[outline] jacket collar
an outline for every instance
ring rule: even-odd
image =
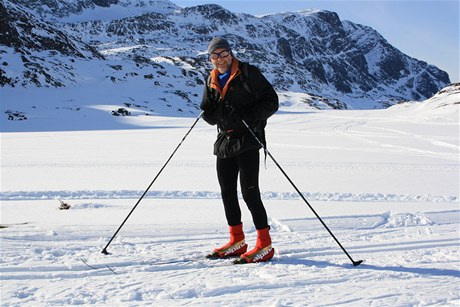
[[[239,68],[239,60],[235,57],[232,59],[231,72],[229,79],[223,89],[221,89],[219,84],[218,77],[219,72],[215,67],[211,72],[211,83],[210,87],[213,88],[219,92],[221,96],[222,100],[223,100],[227,92],[229,83],[238,76],[241,72]]]

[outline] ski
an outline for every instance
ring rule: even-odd
[[[123,265],[120,265],[120,267],[126,267],[138,265],[145,266],[145,265],[150,266],[160,266],[169,265],[193,263],[203,265],[203,267],[213,266],[210,264],[216,260],[212,260],[204,258],[197,258],[195,259],[189,259],[171,260],[151,262],[136,263]],[[80,259],[83,263],[87,267],[92,270],[102,270],[106,269],[110,270],[113,274],[118,274],[114,268],[108,265],[98,265],[90,264],[86,261],[80,257]],[[215,263],[220,262],[219,266],[226,265],[232,265],[232,262],[226,261],[226,263],[222,263],[221,261],[217,261]],[[218,259],[220,260],[229,260],[227,259]]]
[[[111,271],[112,273],[117,274],[118,274],[116,271],[109,266],[107,265],[99,267],[94,266],[87,263],[84,259],[80,258],[81,261],[89,268],[93,270],[107,269]]]
[[[164,261],[150,262],[152,263],[146,262],[142,263],[130,264],[120,265],[120,267],[126,267],[134,265],[147,265],[151,266],[162,265],[170,265],[184,263],[191,263],[196,262],[197,264],[200,259],[196,258],[198,259],[193,259],[171,260]],[[99,270],[106,269],[110,270],[113,274],[118,274],[113,267],[112,267],[108,265],[99,265],[97,266],[93,264],[90,264],[82,258],[80,258],[80,259],[87,268],[94,270]]]
[[[149,266],[159,266],[181,264],[186,264],[188,263],[202,265],[198,268],[214,267],[225,266],[229,266],[243,264],[251,264],[266,263],[271,262],[278,261],[278,259],[272,259],[267,261],[261,262],[251,262],[251,263],[240,261],[240,258],[232,257],[234,258],[216,258],[212,259],[206,258],[181,259],[175,260],[170,260],[149,262],[135,263],[128,263],[124,265],[119,265],[119,267],[140,266],[146,265]],[[108,270],[115,274],[119,274],[114,267],[105,264],[96,265],[88,263],[85,259],[81,258],[80,259],[85,266],[92,270]]]
[[[224,258],[206,258],[207,260],[214,261],[225,261],[232,265],[247,264],[251,264],[266,263],[278,261],[280,260],[277,258],[272,258],[268,260],[264,261],[246,262],[248,261],[243,258],[239,257],[228,257]]]

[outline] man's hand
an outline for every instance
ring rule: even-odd
[[[206,99],[208,100],[203,101],[200,107],[205,113],[213,113],[216,109],[216,103],[211,101],[212,100]]]

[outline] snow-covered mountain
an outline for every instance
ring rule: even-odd
[[[144,87],[137,89],[145,93],[141,101],[146,101],[153,92],[164,105],[185,103],[191,112],[196,112],[205,76],[210,68],[206,53],[207,42],[215,35],[226,36],[232,44],[237,57],[259,66],[280,93],[302,93],[307,104],[317,108],[382,108],[403,100],[424,100],[451,82],[447,73],[430,64],[410,57],[389,44],[379,33],[369,27],[341,20],[335,12],[314,10],[268,15],[260,17],[240,13],[236,14],[214,4],[182,8],[167,0],[74,0],[70,1],[2,0],[0,4],[1,16],[0,50],[2,57],[0,80],[2,87],[51,87],[77,85],[109,81],[115,84],[143,83]]]
[[[32,13],[19,6],[7,1],[1,1],[0,6],[1,19],[0,24],[1,31],[0,40],[2,63],[0,68],[1,82],[2,86],[49,86],[60,87],[77,81],[76,75],[77,63],[82,60],[99,60],[104,58],[96,49],[63,31],[54,25],[41,20]]]
[[[141,15],[152,11],[167,14],[172,13],[180,7],[167,0],[72,0],[68,1],[50,0],[31,1],[27,0],[10,0],[10,1],[29,8],[34,11],[47,20],[57,22],[69,22],[74,21],[79,22],[89,20],[101,20],[106,19],[108,20],[119,19],[131,16]]]

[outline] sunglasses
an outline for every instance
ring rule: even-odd
[[[218,60],[220,58],[225,58],[229,56],[230,55],[230,51],[228,50],[224,50],[218,53],[211,53],[210,55],[210,59],[213,60]]]

